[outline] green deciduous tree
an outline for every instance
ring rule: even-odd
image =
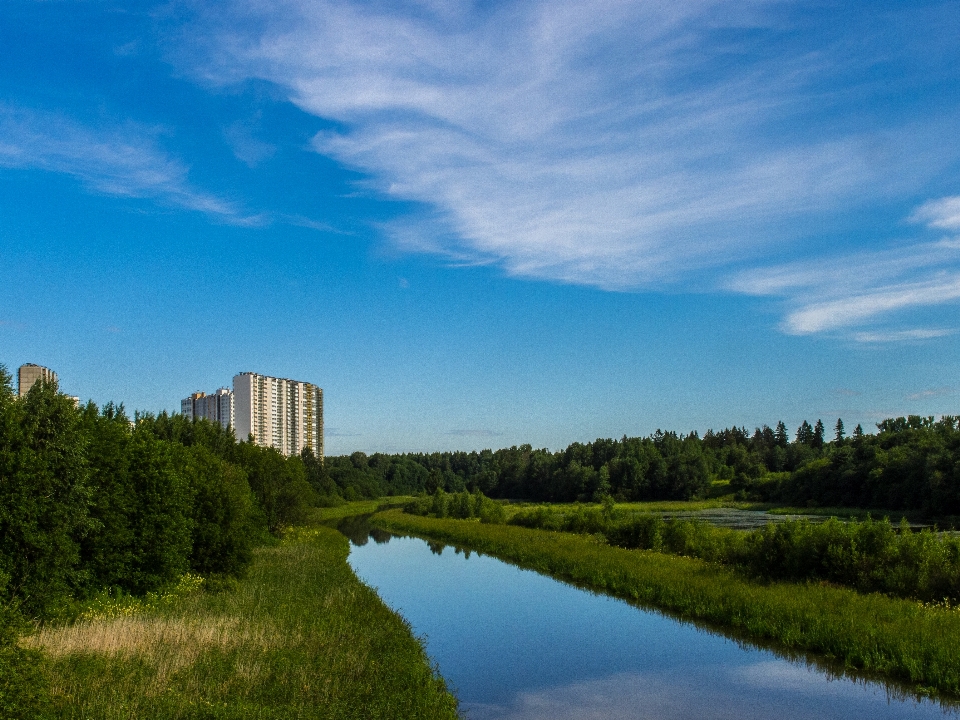
[[[90,495],[84,437],[81,431],[79,413],[70,399],[58,393],[54,383],[37,382],[23,399],[14,399],[10,375],[3,369],[0,375],[0,573],[8,579],[6,592],[8,601],[14,597],[24,612],[32,616],[42,616],[54,610],[57,603],[84,582],[79,564],[79,541],[91,528],[89,515]]]

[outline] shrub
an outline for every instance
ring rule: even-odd
[[[22,720],[32,720],[46,717],[50,704],[44,658],[38,651],[20,647],[18,640],[24,623],[9,605],[0,603],[0,717]],[[5,580],[0,576],[0,585]]]

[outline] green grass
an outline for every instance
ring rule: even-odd
[[[767,583],[753,581],[731,569],[691,558],[612,547],[595,537],[460,520],[438,519],[408,515],[395,510],[376,514],[371,521],[383,529],[414,534],[474,549],[554,577],[729,630],[734,634],[794,651],[813,652],[853,669],[879,674],[909,684],[916,693],[937,692],[960,696],[960,613],[957,609],[933,606],[821,584]]]
[[[89,613],[71,625],[46,628],[27,641],[47,654],[56,717],[82,719],[241,718],[245,720],[291,718],[384,718],[437,720],[457,717],[457,705],[406,622],[383,604],[375,592],[358,581],[347,563],[348,541],[336,530],[316,524],[322,520],[375,510],[381,503],[358,503],[318,511],[311,526],[288,530],[277,546],[258,549],[248,575],[233,587],[217,593],[198,591],[183,594],[173,602],[121,612]]]
[[[340,506],[328,508],[318,508],[311,511],[308,521],[313,524],[328,522],[354,516],[370,514],[385,508],[401,506],[411,501],[413,497],[397,496],[377,499],[348,502]]]
[[[667,513],[688,512],[721,508],[731,508],[743,510],[758,510],[765,511],[772,507],[772,504],[743,501],[737,501],[730,498],[719,498],[702,500],[680,501],[617,502],[614,506],[616,510],[626,512],[663,512]],[[561,512],[574,512],[581,504],[573,503],[514,502],[505,505],[509,517],[516,513],[530,508],[545,507]],[[600,503],[586,503],[581,506],[587,507],[594,506],[599,507]]]

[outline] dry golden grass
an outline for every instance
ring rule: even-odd
[[[262,625],[253,626],[244,623],[238,617],[223,617],[196,619],[180,617],[143,617],[133,616],[82,621],[69,627],[46,628],[27,639],[28,644],[42,650],[53,657],[85,653],[131,657],[136,655],[153,656],[160,654],[174,654],[183,659],[182,664],[188,664],[202,653],[211,649],[229,650],[250,643],[266,650],[279,644],[274,630]]]
[[[117,659],[138,659],[153,668],[153,683],[143,689],[149,695],[161,692],[168,686],[170,678],[179,671],[192,665],[205,653],[218,650],[224,652],[243,648],[248,655],[266,651],[281,645],[280,632],[261,623],[252,624],[237,617],[166,617],[122,616],[81,621],[71,626],[45,629],[26,639],[25,644],[43,651],[51,658],[86,655]],[[288,643],[291,639],[288,632],[283,640]]]

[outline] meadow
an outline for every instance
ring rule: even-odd
[[[939,693],[960,697],[960,612],[950,604],[934,604],[892,597],[879,593],[863,593],[827,582],[785,582],[753,578],[732,567],[713,562],[654,551],[613,547],[602,534],[577,534],[465,519],[425,517],[392,510],[374,515],[371,523],[385,530],[433,539],[489,554],[523,567],[688,619],[708,623],[734,635],[797,652],[813,652],[844,667],[905,682],[917,693]]]
[[[245,577],[206,590],[204,579],[192,576],[168,593],[154,595],[146,600],[95,603],[74,622],[47,626],[22,642],[45,653],[52,705],[50,717],[83,719],[176,718],[385,718],[434,720],[457,717],[457,701],[448,691],[406,622],[383,604],[375,592],[356,578],[346,561],[349,550],[347,538],[321,522],[376,509],[377,503],[368,502],[315,511],[306,526],[285,529],[278,544],[257,548]]]

